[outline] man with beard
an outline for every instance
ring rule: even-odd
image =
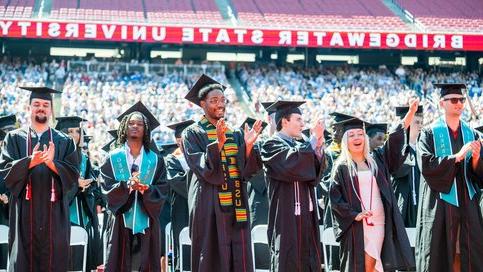
[[[369,124],[366,128],[366,132],[369,137],[370,150],[371,152],[378,148],[383,146],[386,139],[387,129],[387,124],[381,123],[377,123],[379,124]]]
[[[138,102],[118,117],[120,121],[117,143],[119,147],[111,151],[101,167],[102,188],[107,196],[107,206],[115,218],[113,224],[107,251],[107,258],[106,271],[161,271],[160,260],[161,255],[159,217],[167,193],[166,172],[163,160],[151,146],[150,131],[160,125],[156,119],[142,103]]]
[[[324,125],[320,119],[312,127],[309,141],[298,141],[302,136],[304,124],[299,106],[305,103],[304,101],[277,101],[268,108],[268,110],[275,110],[275,121],[278,131],[264,143],[262,147],[261,156],[265,169],[269,195],[268,238],[271,256],[270,271],[321,271],[321,260],[319,227],[317,211],[317,200],[315,194],[315,186],[320,182],[325,166],[324,152],[323,148],[324,142]]]
[[[185,98],[202,108],[204,112],[202,119],[185,129],[183,133],[183,141],[184,153],[188,166],[194,174],[189,182],[188,197],[190,234],[192,242],[191,267],[192,271],[253,271],[253,264],[251,251],[249,218],[246,185],[243,181],[260,169],[258,157],[252,149],[261,129],[262,122],[258,119],[250,131],[247,125],[243,131],[229,129],[224,120],[225,108],[227,102],[223,92],[225,87],[206,75],[202,75],[187,94]]]
[[[441,98],[439,104],[444,111],[444,115],[422,130],[417,146],[417,152],[418,166],[421,170],[420,197],[417,219],[416,254],[417,271],[480,271],[483,267],[483,240],[480,235],[483,231],[483,220],[478,204],[480,194],[479,189],[483,184],[483,161],[481,157],[481,140],[477,132],[461,119],[466,100],[462,90],[467,87],[463,84],[438,84],[434,86],[441,88]]]
[[[44,87],[24,87],[31,92],[29,109],[31,122],[28,127],[19,129],[9,132],[6,136],[0,160],[0,173],[10,194],[10,225],[9,237],[10,271],[66,271],[68,267],[68,258],[70,235],[69,208],[69,192],[77,186],[79,175],[77,154],[74,142],[65,134],[50,127],[49,123],[52,113],[52,93],[60,92]]]
[[[100,238],[97,213],[96,200],[96,193],[98,186],[95,177],[94,171],[87,153],[82,150],[85,143],[83,132],[81,128],[81,122],[87,121],[77,116],[68,116],[66,117],[60,117],[56,118],[58,121],[55,128],[67,134],[73,139],[77,149],[78,159],[80,163],[79,168],[80,176],[78,182],[78,188],[74,188],[71,195],[70,210],[70,220],[72,225],[79,226],[86,230],[89,238],[88,243],[86,266],[87,270],[94,270],[101,264],[100,255],[101,244],[99,244]],[[83,247],[79,246],[70,247],[70,270],[78,270],[82,267],[83,253]]]

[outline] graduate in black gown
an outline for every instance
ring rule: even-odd
[[[188,226],[189,221],[188,200],[188,186],[187,179],[189,168],[184,157],[181,135],[185,128],[194,123],[195,122],[191,120],[184,121],[169,125],[167,126],[174,130],[176,141],[176,149],[174,152],[170,152],[165,158],[168,184],[170,188],[170,198],[171,212],[170,216],[171,220],[171,226],[172,230],[174,259],[175,260],[174,267],[179,270],[179,235],[182,229]],[[189,253],[182,257],[187,260],[189,260]]]
[[[416,249],[417,271],[483,271],[483,240],[481,236],[483,232],[483,220],[478,204],[483,178],[483,161],[481,155],[481,141],[477,132],[461,119],[465,104],[465,98],[463,94],[464,84],[437,84],[441,89],[441,98],[439,104],[445,114],[422,130],[417,147],[418,164],[422,174],[420,186],[420,194],[417,225]]]
[[[386,139],[387,129],[388,131],[387,124],[383,123],[376,123],[374,124],[368,124],[366,128],[366,132],[369,137],[370,149],[371,153],[374,149],[381,147],[384,143]]]
[[[416,146],[423,123],[423,110],[422,106],[419,106],[415,116],[410,126],[409,135],[409,143],[408,150],[409,152],[402,166],[393,173],[392,185],[397,201],[399,209],[401,212],[405,226],[413,228],[416,226],[417,213],[420,178],[420,171],[416,162]],[[409,107],[396,107],[396,116],[403,118],[409,110]]]
[[[57,93],[58,91],[42,87],[24,88],[31,91],[29,110],[30,114],[30,126],[11,131],[6,136],[0,160],[0,173],[10,194],[9,250],[10,258],[10,271],[66,271],[68,267],[68,259],[70,235],[69,206],[69,194],[77,185],[79,175],[78,166],[78,158],[74,142],[65,134],[50,127],[49,122],[53,110],[51,93]]]
[[[400,167],[406,157],[407,141],[406,132],[417,109],[418,101],[414,100],[411,104],[410,110],[404,119],[402,124],[398,126],[381,148],[376,149],[370,154],[369,140],[364,130],[365,123],[356,118],[340,122],[343,133],[341,144],[341,153],[333,168],[329,194],[331,211],[334,219],[333,223],[336,240],[340,242],[340,271],[387,271],[413,269],[415,267],[414,258],[405,229],[390,182],[390,174]]]
[[[56,117],[58,121],[55,128],[69,135],[74,141],[78,155],[80,176],[78,182],[78,187],[72,191],[70,206],[70,221],[72,225],[79,226],[86,230],[89,238],[87,248],[86,269],[91,270],[95,270],[103,261],[99,259],[100,243],[100,237],[96,203],[96,199],[95,192],[98,188],[97,183],[94,177],[93,169],[89,158],[83,149],[84,141],[84,136],[81,127],[81,122],[85,122],[86,120],[77,116]],[[70,270],[78,270],[82,269],[83,250],[83,246],[70,247]]]
[[[203,118],[199,121],[185,129],[183,133],[183,149],[188,166],[194,174],[189,182],[188,198],[190,235],[192,243],[191,256],[191,271],[253,271],[249,217],[246,184],[243,182],[260,169],[261,165],[253,146],[261,130],[262,121],[258,120],[250,130],[247,126],[244,131],[229,129],[223,118],[225,113],[226,99],[223,93],[225,87],[206,75],[202,75],[191,89],[186,98],[202,108],[204,112]]]
[[[0,179],[0,225],[7,225],[8,227],[9,209],[8,200],[10,195],[7,190],[4,182]],[[15,128],[16,122],[16,115],[8,115],[0,117],[0,153],[1,153],[3,142],[7,132]],[[0,269],[6,269],[7,265],[8,251],[8,244],[2,244],[0,247]]]
[[[107,255],[106,271],[161,271],[160,262],[161,252],[160,239],[159,215],[167,194],[166,173],[164,161],[156,152],[151,149],[150,131],[160,124],[142,103],[138,102],[117,118],[120,122],[118,133],[118,147],[111,151],[101,167],[102,188],[106,195],[108,208],[115,218],[108,244]]]
[[[317,208],[317,201],[314,188],[320,182],[325,166],[325,161],[323,148],[324,142],[324,126],[321,120],[318,120],[311,130],[311,137],[309,141],[300,142],[296,140],[301,138],[304,125],[301,112],[299,108],[304,102],[283,101],[277,101],[268,108],[275,110],[275,121],[278,131],[263,144],[261,155],[266,172],[266,181],[268,185],[269,200],[268,237],[271,256],[270,271],[322,271],[321,261],[322,259]]]

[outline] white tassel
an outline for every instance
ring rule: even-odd
[[[311,196],[310,191],[310,189],[308,194],[309,200],[309,211],[311,211],[312,213],[313,209],[313,205]]]

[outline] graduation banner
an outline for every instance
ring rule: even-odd
[[[391,49],[414,50],[473,51],[483,51],[483,34],[467,34],[445,33],[439,34],[387,32],[353,32],[317,30],[277,29],[252,28],[176,26],[170,26],[159,24],[139,24],[103,22],[85,23],[62,21],[30,20],[5,20],[0,20],[0,38],[9,38],[54,39],[63,40],[86,40],[178,44],[234,45],[239,46],[267,46],[329,48],[364,49]]]

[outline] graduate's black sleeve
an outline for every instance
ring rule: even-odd
[[[107,208],[113,212],[113,214],[118,215],[128,211],[132,204],[134,197],[134,192],[129,193],[130,189],[128,188],[127,181],[119,181],[115,180],[109,156],[105,161],[100,170],[102,192],[106,196]]]
[[[169,187],[179,195],[187,199],[188,198],[187,187],[187,171],[185,171],[179,161],[174,155],[170,154],[166,158],[167,180]]]
[[[267,169],[270,176],[278,180],[289,182],[308,181],[315,181],[319,182],[319,178],[325,167],[325,158],[320,161],[317,158],[309,142],[306,142],[296,147],[290,147],[274,137],[264,142],[261,154],[262,161]]]
[[[29,178],[30,171],[29,170],[29,165],[31,160],[31,156],[20,158],[20,147],[18,143],[19,136],[15,134],[8,133],[4,140],[4,144],[0,158],[0,181],[4,182],[5,186],[10,192],[14,197],[19,197],[26,185]]]
[[[472,164],[472,159],[469,160],[467,164],[468,169],[467,169],[471,180],[475,181],[479,184],[480,188],[483,188],[483,145],[480,153],[480,157],[477,164],[476,169],[473,169]],[[475,133],[475,140],[480,140],[480,139],[479,135]],[[481,146],[483,143],[480,142]]]
[[[183,131],[183,149],[186,160],[189,167],[197,177],[204,181],[214,185],[222,185],[225,181],[221,163],[221,157],[217,141],[206,145],[205,146],[201,138],[202,136],[200,131],[195,131],[194,128],[189,127]]]
[[[344,180],[343,171],[344,167],[340,165],[336,170],[333,180],[330,184],[329,191],[329,204],[331,208],[333,215],[335,219],[334,225],[336,226],[335,231],[337,239],[340,239],[344,234],[351,226],[355,221],[355,217],[361,212],[354,209],[349,202],[350,201],[348,192],[353,189],[350,187],[350,181]]]
[[[409,151],[408,138],[409,133],[406,133],[406,129],[404,128],[403,124],[400,124],[390,133],[388,138],[382,147],[373,151],[374,155],[379,157],[386,166],[391,174],[395,173],[401,166],[404,162],[406,158]]]
[[[260,152],[260,148],[259,143],[255,143],[250,153],[250,155],[245,158],[245,163],[244,167],[242,171],[243,180],[246,181],[258,173],[261,168],[262,170],[262,162]],[[246,154],[246,146],[244,142],[240,145],[242,149],[242,154]],[[243,133],[242,136],[240,137],[243,137]]]
[[[430,129],[423,129],[420,135],[420,138],[417,145],[417,151],[418,165],[421,170],[422,175],[430,188],[436,192],[447,193],[450,191],[456,174],[457,165],[455,155],[440,157],[436,156],[434,146],[433,135]]]
[[[75,189],[78,185],[79,173],[79,158],[76,149],[76,147],[72,139],[68,138],[63,138],[55,147],[57,153],[53,161],[58,171],[58,176],[52,172],[55,180],[59,181],[62,187],[64,196],[68,196],[70,191]]]
[[[158,157],[158,162],[156,172],[152,183],[146,191],[142,194],[138,192],[138,197],[141,197],[143,205],[143,209],[148,213],[150,217],[158,219],[165,201],[167,197],[168,189],[168,185],[166,179],[166,169],[164,161],[162,157]]]

